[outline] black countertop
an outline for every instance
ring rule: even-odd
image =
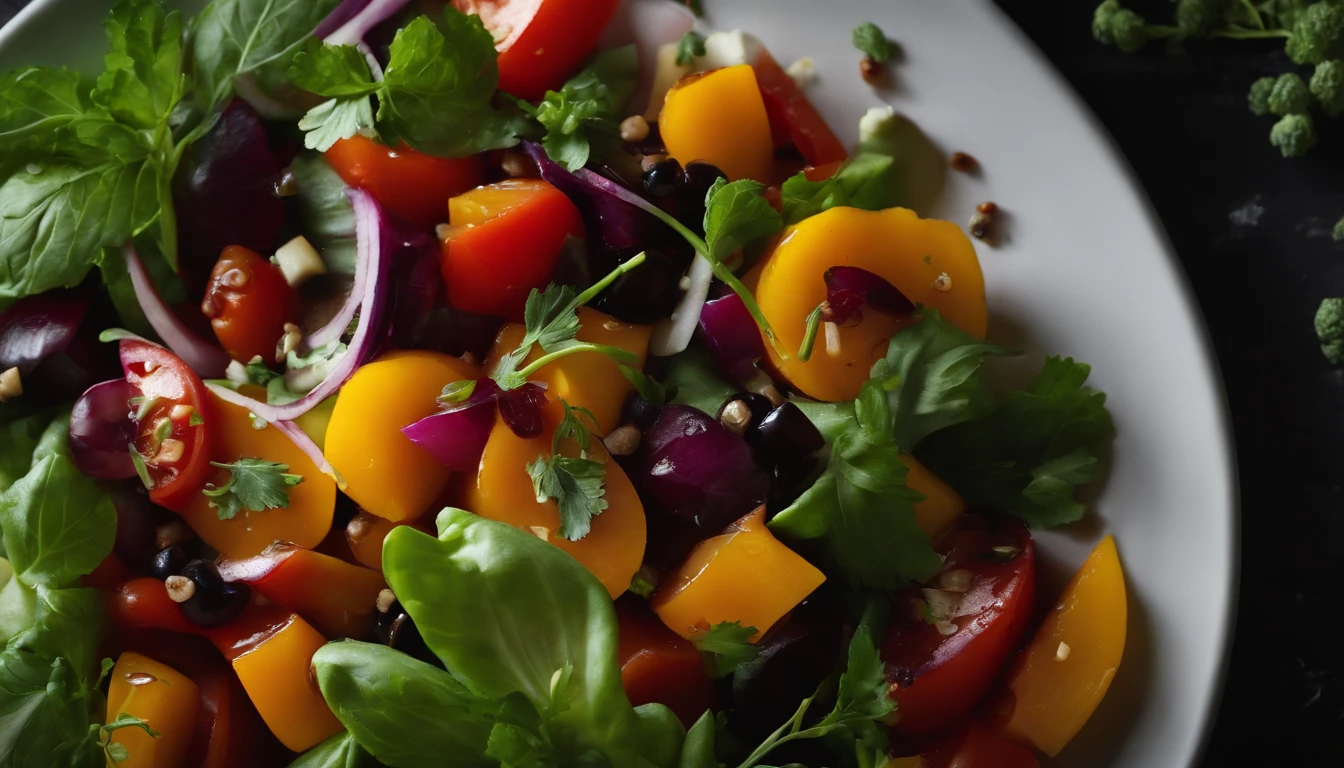
[[[996,0],[1063,73],[1108,128],[1147,189],[1183,263],[1208,324],[1222,368],[1237,445],[1242,507],[1242,571],[1238,618],[1226,691],[1204,765],[1339,765],[1344,757],[1344,652],[1330,626],[1344,607],[1344,382],[1344,373],[1328,365],[1319,352],[1311,322],[1321,297],[1344,295],[1344,245],[1331,242],[1328,229],[1344,214],[1344,118],[1318,122],[1321,145],[1304,159],[1286,160],[1266,140],[1273,118],[1250,115],[1245,96],[1252,80],[1291,69],[1279,42],[1190,44],[1184,56],[1169,56],[1159,44],[1132,56],[1100,46],[1090,38],[1090,18],[1097,1]],[[1170,18],[1170,3],[1157,3],[1151,20]]]

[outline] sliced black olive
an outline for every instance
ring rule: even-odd
[[[179,575],[188,562],[188,558],[181,547],[175,545],[164,548],[154,555],[149,564],[149,575],[160,580],[165,580],[171,576]]]
[[[668,158],[656,163],[643,173],[643,182],[645,190],[649,196],[657,198],[669,197],[678,191],[686,181],[685,173],[680,163],[674,159]]]
[[[192,593],[180,602],[183,612],[190,621],[204,628],[218,627],[229,622],[241,612],[250,598],[250,588],[245,582],[228,582],[224,580],[214,563],[206,560],[192,560],[181,569],[180,576],[190,581],[193,586]]]
[[[746,436],[749,442],[756,446],[772,459],[779,462],[795,457],[812,455],[825,445],[824,439],[810,419],[793,403],[785,402],[766,415]]]

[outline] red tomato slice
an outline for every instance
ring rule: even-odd
[[[441,244],[441,268],[449,304],[456,309],[521,321],[526,299],[531,290],[547,286],[562,249],[570,237],[583,237],[584,229],[580,212],[562,192],[542,180],[516,179],[480,187],[449,201],[450,227],[445,230]]]
[[[394,149],[362,136],[357,135],[334,145],[323,155],[345,182],[351,186],[366,190],[376,198],[388,212],[418,227],[428,229],[445,220],[447,199],[469,190],[483,181],[483,165],[482,154],[459,158],[441,158],[419,152],[405,144]]]
[[[130,405],[132,418],[142,414],[134,446],[144,461],[151,482],[150,497],[155,503],[170,509],[182,503],[202,488],[211,470],[209,463],[209,416],[205,411],[205,388],[200,378],[178,357],[163,347],[144,341],[128,339],[120,342],[120,355],[126,379],[138,392],[137,399]]]
[[[706,673],[701,655],[692,642],[675,634],[649,609],[646,601],[631,596],[616,601],[619,629],[618,660],[621,666],[622,685],[633,706],[656,702],[668,706],[688,729],[715,701],[715,683]]]
[[[299,302],[298,292],[288,284],[280,270],[254,251],[234,244],[224,249],[212,272],[201,307],[225,351],[235,360],[248,362],[258,355],[268,364],[274,361],[277,344],[284,332],[285,323],[297,322]]]
[[[896,598],[891,624],[884,641],[882,655],[900,715],[895,729],[906,734],[923,733],[943,727],[971,710],[997,676],[1007,658],[1017,646],[1030,619],[1035,587],[1034,550],[1030,535],[1021,523],[1012,518],[963,515],[957,526],[939,542],[939,549],[946,557],[942,584],[961,582],[967,591],[948,595],[961,598],[949,621],[957,630],[948,636],[915,612],[923,593],[913,591]]]
[[[843,161],[848,157],[848,152],[797,84],[766,51],[762,50],[752,65],[777,145],[793,143],[808,164],[814,166]]]
[[[512,95],[533,101],[541,99],[547,90],[558,90],[567,79],[576,72],[595,47],[604,29],[620,4],[620,0],[453,0],[453,5],[463,13],[479,15],[486,27],[495,35],[499,69],[499,88]]]

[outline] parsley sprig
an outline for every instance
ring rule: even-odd
[[[739,665],[753,661],[759,656],[759,649],[749,641],[759,632],[755,626],[743,627],[739,621],[725,622],[713,625],[708,629],[696,633],[691,639],[697,649],[702,653],[708,669],[714,678],[723,678],[732,674]]]
[[[290,506],[289,489],[301,483],[304,479],[301,475],[288,473],[289,466],[282,463],[253,458],[246,458],[230,463],[211,462],[212,466],[228,470],[230,474],[229,480],[218,488],[209,483],[201,492],[212,500],[210,505],[216,508],[220,519],[232,519],[241,511],[247,510],[257,512]]]
[[[613,271],[577,296],[572,287],[552,284],[543,292],[533,289],[526,302],[524,312],[525,334],[518,347],[501,358],[490,375],[505,390],[515,389],[525,383],[529,377],[546,365],[568,355],[583,352],[597,352],[607,355],[619,363],[634,364],[638,359],[635,354],[614,346],[576,341],[580,327],[577,310],[592,300],[619,277],[644,263],[646,254],[640,253],[616,267]],[[523,367],[534,345],[539,345],[545,354]]]
[[[556,502],[560,515],[559,537],[576,542],[591,531],[591,520],[607,508],[608,504],[604,498],[605,464],[587,457],[591,442],[591,432],[580,416],[586,417],[596,426],[597,420],[587,408],[571,406],[561,398],[564,416],[553,435],[550,456],[540,456],[525,467],[531,477],[538,504],[550,499]],[[569,439],[577,445],[579,455],[575,457],[560,455],[561,443]]]

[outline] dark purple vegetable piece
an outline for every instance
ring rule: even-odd
[[[720,297],[706,302],[702,308],[699,323],[700,331],[717,366],[734,384],[745,387],[757,373],[756,362],[766,354],[759,329],[742,300],[736,293],[728,293]]]
[[[732,687],[733,706],[729,721],[732,731],[743,738],[745,743],[757,743],[791,716],[801,700],[812,694],[837,665],[842,652],[843,628],[839,622],[809,607],[810,600],[798,609],[783,623],[771,629],[758,643],[759,655],[755,660],[739,665],[733,674]]]
[[[166,580],[169,576],[180,575],[189,561],[184,551],[181,547],[174,545],[165,548],[157,553],[151,558],[148,569],[149,576],[161,580]]]
[[[680,405],[662,406],[653,425],[644,431],[640,448],[628,463],[632,481],[648,514],[678,517],[695,524],[706,533],[717,534],[726,526],[749,512],[765,500],[770,490],[770,477],[755,461],[748,445],[713,418],[694,408]]]
[[[529,439],[540,435],[543,427],[542,410],[546,403],[545,391],[535,384],[527,383],[520,387],[503,393],[499,396],[498,403],[500,413],[506,425],[519,437]]]
[[[20,299],[0,314],[0,372],[17,366],[22,377],[28,377],[45,361],[55,355],[65,352],[70,346],[88,310],[90,301],[87,292],[76,289],[59,289]]]
[[[691,259],[681,260],[669,253],[667,248],[646,251],[646,260],[644,264],[618,277],[603,294],[604,308],[607,313],[625,322],[640,324],[651,324],[669,315],[675,307],[680,296],[678,284]]]
[[[487,377],[477,381],[470,397],[462,403],[453,404],[441,411],[404,428],[402,432],[414,443],[450,471],[475,471],[495,420],[495,404],[501,393],[496,383]]]
[[[180,575],[191,580],[195,587],[194,595],[180,604],[184,614],[190,621],[203,628],[215,628],[227,623],[239,615],[249,600],[251,589],[247,583],[225,581],[214,563],[206,560],[195,560],[186,564],[181,570]]]
[[[190,295],[196,295],[201,289],[222,249],[229,245],[242,245],[265,255],[273,251],[283,228],[285,216],[284,203],[275,193],[275,186],[284,169],[270,147],[262,122],[253,108],[241,99],[233,99],[204,138],[190,145],[174,183],[174,200],[178,217],[180,259]]]
[[[439,264],[439,250],[436,242],[423,232],[401,232],[403,243],[393,257],[393,288],[395,292],[392,317],[392,334],[395,345],[400,348],[416,348],[423,339],[431,321],[433,311],[440,297],[442,286]]]
[[[573,201],[582,213],[589,239],[599,246],[614,251],[631,251],[631,255],[655,240],[658,232],[666,227],[655,216],[621,199],[602,187],[589,183],[550,160],[539,144],[524,142],[524,148],[537,165],[542,178],[556,187]]]
[[[862,268],[847,266],[834,266],[825,271],[824,278],[827,288],[827,301],[822,313],[822,320],[844,325],[866,304],[876,311],[893,316],[908,314],[914,311],[914,305],[905,295],[883,278]]]
[[[138,428],[131,417],[132,407],[128,401],[139,393],[125,379],[114,379],[97,384],[85,391],[72,408],[69,430],[69,438],[72,458],[79,470],[88,476],[103,479],[127,479],[135,476],[136,472],[127,446],[135,440]]]
[[[116,531],[113,551],[124,563],[133,569],[145,567],[158,550],[156,538],[157,527],[169,513],[151,502],[140,481],[137,479],[128,483],[108,485],[117,517]]]
[[[637,391],[631,391],[623,404],[621,415],[622,424],[632,424],[641,430],[645,430],[656,421],[660,408],[659,404],[655,404],[643,399]]]

